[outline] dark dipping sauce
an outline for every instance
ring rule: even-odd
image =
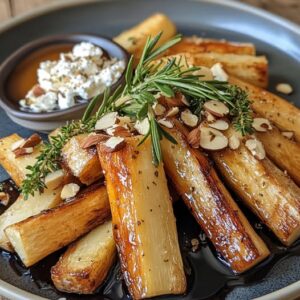
[[[272,253],[267,259],[250,270],[240,275],[235,275],[226,264],[226,263],[206,237],[182,201],[178,201],[174,206],[175,215],[177,219],[177,225],[180,245],[186,273],[188,286],[186,294],[177,296],[171,295],[157,297],[154,299],[186,299],[224,299],[227,294],[236,286],[243,286],[260,282],[272,269],[277,264],[281,263],[287,257],[300,255],[300,240],[296,241],[292,246],[288,247],[283,246],[271,232],[239,201],[238,204],[244,212],[252,225],[265,242]],[[86,295],[68,294],[57,291],[51,282],[50,269],[56,263],[65,249],[62,249],[52,254],[30,268],[25,268],[18,257],[3,250],[0,250],[0,278],[5,281],[17,287],[35,294],[51,299],[55,299],[64,298],[72,300],[78,299],[103,300],[105,299],[118,300],[132,299],[128,292],[120,271],[119,263],[115,264],[103,285],[92,295]],[[10,179],[4,182],[4,191],[10,194],[12,200],[10,204],[17,198],[18,192],[14,184]],[[192,250],[191,240],[195,238],[199,239],[199,248],[194,253]],[[6,208],[0,205],[0,215]]]

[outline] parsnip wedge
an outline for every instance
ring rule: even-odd
[[[176,146],[164,138],[161,142],[162,148],[164,165],[168,176],[172,181],[176,189],[192,212],[196,220],[205,232],[216,248],[223,256],[229,264],[233,271],[240,273],[247,270],[265,258],[269,255],[269,251],[261,238],[257,235],[224,186],[206,157],[197,150],[191,149],[186,142],[182,134],[175,130],[168,131],[177,140]]]
[[[51,210],[48,210],[6,228],[5,232],[9,240],[26,267],[30,266],[34,264],[51,253],[63,247],[89,231],[106,220],[110,214],[108,198],[105,187],[97,184],[89,187],[76,196],[74,200],[65,203]]]
[[[28,172],[29,171],[25,168],[29,165],[33,165],[36,161],[36,157],[40,154],[40,146],[34,147],[33,153],[16,158],[12,150],[12,145],[16,142],[22,139],[19,135],[15,134],[11,135],[0,139],[0,163],[7,172],[11,177],[18,187],[20,186],[25,177]]]
[[[116,257],[116,249],[112,231],[112,221],[107,221],[107,222],[97,227],[80,239],[69,246],[67,250],[60,258],[57,264],[51,268],[51,277],[54,284],[57,289],[64,292],[82,294],[92,294],[99,285],[104,281]]]
[[[87,134],[83,134],[74,137],[70,139],[62,149],[62,166],[68,170],[69,170],[72,175],[80,180],[80,182],[84,184],[89,185],[99,180],[102,176],[102,172],[97,153],[95,148],[87,149],[82,149],[80,145],[83,140],[87,137]]]
[[[270,161],[267,157],[262,160],[256,159],[245,146],[243,141],[237,150],[232,150],[228,148],[217,152],[213,152],[212,156],[218,168],[230,186],[240,197],[274,233],[285,245],[289,245],[295,241],[300,235],[300,188],[287,176]],[[232,134],[232,129],[230,129],[227,134]]]
[[[118,250],[125,281],[131,294],[134,299],[141,299],[166,294],[179,294],[184,292],[186,288],[186,281],[183,268],[183,264],[179,247],[175,219],[162,163],[157,168],[152,164],[151,142],[148,138],[142,145],[138,146],[141,137],[126,138],[126,144],[124,148],[116,152],[108,153],[103,145],[97,145],[101,165],[104,170],[111,209],[114,232],[114,236]]]
[[[249,98],[252,102],[252,107],[255,112],[261,116],[273,122],[280,129],[294,132],[296,140],[300,143],[300,109],[293,105],[293,104],[282,98],[265,90],[231,76],[229,79],[230,83],[237,85],[248,92]]]
[[[256,135],[263,144],[268,157],[283,171],[286,171],[293,180],[300,186],[300,144],[293,140],[288,139],[282,134],[278,128],[273,125],[272,130],[268,130],[265,132],[256,132]]]

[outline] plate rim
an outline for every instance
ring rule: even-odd
[[[33,18],[44,15],[44,14],[62,9],[68,7],[73,7],[91,3],[102,2],[117,2],[122,0],[64,0],[63,2],[57,1],[36,8],[31,11],[23,13],[17,16],[3,22],[0,26],[0,33],[4,32],[12,28]],[[232,8],[244,11],[268,20],[277,24],[292,32],[300,37],[300,25],[297,24],[285,18],[264,10],[260,8],[254,7],[248,4],[242,3],[237,0],[229,0],[225,1],[221,0],[188,0],[192,2],[204,2],[210,4],[215,4]],[[46,298],[36,295],[21,289],[0,279],[0,297],[1,295],[17,300],[45,300]],[[253,300],[281,300],[279,299],[291,300],[296,298],[300,292],[300,280],[287,286],[262,296],[256,298]],[[131,1],[133,0],[126,0]]]

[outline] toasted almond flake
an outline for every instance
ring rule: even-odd
[[[199,70],[193,72],[193,75],[199,76],[199,80],[204,81],[209,81],[214,79],[212,71],[208,68],[203,66],[201,66]]]
[[[45,178],[45,184],[48,189],[55,189],[62,185],[64,178],[64,171],[61,169],[48,174]]]
[[[41,137],[37,134],[36,133],[32,135],[28,138],[27,138],[21,147],[23,148],[27,148],[34,147],[41,143],[42,141]]]
[[[290,94],[293,92],[293,88],[290,84],[286,83],[280,83],[276,85],[276,90],[281,93],[289,95]]]
[[[19,148],[13,151],[15,155],[16,158],[23,156],[28,155],[32,153],[33,153],[33,147],[28,147],[30,148]]]
[[[166,108],[164,106],[159,103],[155,103],[152,107],[154,112],[156,116],[160,116],[164,114],[166,112]]]
[[[38,97],[44,94],[45,94],[45,90],[44,89],[39,86],[41,85],[36,84],[38,85],[36,85],[32,88],[32,92],[35,97]]]
[[[125,126],[126,125],[130,127],[132,127],[132,122],[130,117],[126,116],[118,116],[117,121],[117,125],[121,126]]]
[[[183,104],[187,106],[191,106],[190,105],[186,98],[182,93],[180,99]]]
[[[166,114],[166,117],[172,117],[176,116],[179,112],[179,108],[177,107],[173,107],[171,108],[170,108]]]
[[[118,107],[124,104],[130,100],[132,98],[129,96],[126,96],[122,97],[116,100],[115,102],[115,106]]]
[[[115,125],[111,128],[108,128],[106,131],[108,135],[113,136],[125,137],[129,137],[132,136],[132,135],[127,125],[121,126]]]
[[[214,122],[216,120],[215,116],[210,113],[211,112],[205,111],[205,113],[204,113],[206,118],[208,122]]]
[[[187,135],[187,139],[188,143],[192,146],[191,147],[195,148],[199,148],[200,144],[200,128],[198,127],[189,132],[188,137]]]
[[[191,113],[192,112],[188,109],[187,109],[182,112],[181,113],[180,117],[184,124],[190,127],[194,127],[198,124],[198,120],[199,120],[197,116]]]
[[[0,192],[0,203],[5,206],[7,206],[9,203],[10,199],[9,194],[8,194],[4,192]]]
[[[201,127],[200,130],[200,145],[203,149],[210,150],[220,150],[226,148],[228,145],[228,138],[225,136],[219,131],[213,128],[205,127]]]
[[[66,199],[71,198],[76,196],[80,189],[80,186],[74,183],[70,183],[65,185],[64,186],[61,192],[61,197],[63,200]]]
[[[149,131],[150,130],[150,126],[148,118],[146,118],[141,121],[137,120],[134,126],[134,127],[137,131],[138,133],[142,135],[146,135]]]
[[[103,144],[104,150],[107,152],[113,152],[117,151],[121,149],[125,146],[125,139],[121,137],[111,137],[104,143]]]
[[[82,149],[86,149],[90,147],[94,146],[100,143],[101,142],[106,141],[110,137],[104,134],[101,134],[91,133],[86,138],[81,141],[80,146]]]
[[[205,102],[203,106],[205,110],[212,114],[213,115],[217,117],[222,117],[228,114],[229,112],[229,110],[227,106],[223,103],[217,100],[212,100]]]
[[[165,118],[158,120],[158,123],[168,128],[172,128],[174,127],[173,123],[169,120]]]
[[[98,130],[104,130],[108,128],[113,126],[116,122],[117,121],[118,113],[116,112],[111,112],[109,113],[108,113],[98,120],[95,126],[95,129]]]
[[[224,70],[222,64],[220,63],[215,63],[211,68],[211,70],[215,80],[222,81],[228,81],[229,76],[228,75]]]
[[[23,138],[15,142],[11,145],[11,150],[14,151],[19,148],[21,148],[24,143],[25,143],[25,138],[24,140]]]
[[[258,140],[254,138],[251,138],[246,141],[245,145],[247,148],[252,154],[255,158],[259,160],[263,160],[266,156],[265,150],[262,143]]]
[[[261,132],[266,132],[268,130],[272,130],[272,126],[269,120],[264,118],[254,118],[253,121],[252,126],[256,131]]]
[[[280,133],[285,137],[289,139],[292,139],[294,135],[294,132],[288,131],[284,131]]]
[[[235,135],[233,135],[229,137],[229,148],[233,150],[235,150],[239,148],[240,144],[240,139]]]
[[[224,120],[221,119],[217,120],[211,123],[208,123],[208,125],[209,127],[224,131],[225,129],[226,131],[229,127],[229,123]]]
[[[189,104],[185,98],[183,94],[177,92],[174,97],[170,97],[160,96],[158,99],[159,103],[165,106],[166,107],[170,108],[171,107],[178,107],[189,106]]]

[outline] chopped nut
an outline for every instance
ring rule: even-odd
[[[41,138],[38,134],[34,134],[32,135],[28,138],[26,139],[24,143],[21,147],[21,148],[25,148],[34,147],[41,143],[42,139]]]
[[[106,142],[101,145],[104,147],[104,151],[109,152],[114,152],[122,149],[125,145],[125,139],[121,137],[110,137]]]
[[[199,76],[199,80],[204,81],[209,81],[214,79],[213,74],[211,70],[212,69],[206,68],[208,67],[200,66],[202,67],[198,70],[193,72],[192,74],[198,76]]]
[[[11,150],[14,151],[19,148],[21,148],[25,141],[26,140],[22,138],[22,139],[19,140],[15,142],[11,145]]]
[[[224,70],[222,64],[220,63],[215,63],[211,68],[211,70],[215,80],[222,81],[228,81],[229,76],[228,75]]]
[[[220,150],[226,148],[228,145],[228,140],[226,136],[225,136],[219,131],[215,129],[207,127],[201,127],[200,130],[200,145],[203,149],[210,150]]]
[[[41,85],[36,84],[38,85],[36,85],[32,88],[32,92],[35,97],[38,97],[44,94],[45,94],[45,90],[44,89],[39,86]]]
[[[194,127],[198,124],[198,120],[199,120],[197,116],[191,113],[192,112],[188,109],[187,109],[182,112],[181,113],[180,117],[184,124],[190,127]]]
[[[98,130],[104,130],[108,128],[113,126],[116,122],[117,121],[118,113],[116,112],[111,112],[109,113],[108,113],[98,120],[95,126],[95,129]]]
[[[272,130],[272,126],[269,120],[264,118],[254,118],[253,121],[252,126],[256,131],[261,132],[266,132],[268,130]]]
[[[142,135],[146,135],[149,131],[150,130],[150,126],[148,118],[146,118],[141,121],[137,120],[134,126],[134,127],[138,132],[138,133]]]
[[[166,114],[166,117],[172,117],[176,116],[179,112],[179,108],[177,107],[173,107],[171,108],[170,108]]]
[[[214,122],[216,120],[215,116],[210,113],[211,112],[205,111],[205,115],[208,122],[211,123],[209,122]]]
[[[5,206],[7,206],[9,204],[9,200],[10,200],[9,194],[8,194],[4,192],[0,192],[0,203]]]
[[[204,106],[204,109],[213,115],[217,117],[223,117],[229,113],[229,110],[227,106],[223,103],[217,100],[211,100],[206,102],[205,101],[203,108]]]
[[[194,148],[199,148],[200,144],[200,128],[198,127],[189,132],[188,137],[187,135],[187,140],[190,145]]]
[[[74,183],[70,183],[65,185],[64,186],[61,192],[61,197],[62,199],[66,199],[71,198],[76,196],[80,189],[80,186]]]
[[[94,146],[101,142],[105,141],[109,139],[109,136],[108,136],[104,134],[99,134],[91,133],[93,134],[89,134],[86,138],[81,141],[80,146],[82,149],[86,149],[90,147]]]
[[[19,148],[13,151],[15,155],[16,158],[23,156],[28,155],[32,153],[33,153],[33,147],[28,147],[30,148]]]
[[[276,85],[276,90],[281,93],[289,95],[290,94],[293,92],[293,89],[291,85],[287,83],[280,83]]]
[[[186,98],[182,93],[180,99],[183,104],[187,106],[191,106],[190,105]]]
[[[119,116],[117,119],[117,123],[119,126],[123,126],[128,125],[126,126],[132,127],[132,122],[130,117],[126,116]]]
[[[128,137],[132,136],[131,132],[130,131],[126,125],[122,126],[115,125],[112,127],[107,129],[106,132],[108,134],[111,136]]]
[[[166,112],[166,108],[162,105],[158,103],[155,103],[152,107],[156,116],[160,116],[164,114]]]
[[[48,174],[45,178],[45,184],[48,189],[55,189],[59,187],[63,182],[64,178],[64,172],[61,168],[60,170],[58,170]]]
[[[234,150],[238,149],[240,145],[240,141],[238,137],[235,135],[233,135],[229,137],[229,148],[233,150]]]
[[[226,131],[229,127],[229,126],[228,122],[225,121],[221,119],[217,120],[211,123],[208,123],[208,125],[209,127],[224,131],[225,129]]]
[[[263,160],[266,156],[265,150],[262,143],[258,140],[254,138],[253,138],[246,141],[245,145],[250,152],[251,152],[253,156],[259,160]]]
[[[194,252],[196,252],[198,250],[199,246],[199,240],[195,238],[191,240],[192,250]]]
[[[166,119],[167,118],[163,118],[163,119],[158,120],[158,123],[168,128],[173,128],[174,126],[172,122],[171,121]]]
[[[285,137],[289,139],[292,139],[294,135],[294,132],[288,131],[284,131],[280,133]]]
[[[176,93],[175,95],[176,96],[171,98],[167,97],[162,97],[162,95],[159,99],[159,102],[166,107],[176,107],[189,106],[189,104],[186,99],[184,95],[180,93]]]

